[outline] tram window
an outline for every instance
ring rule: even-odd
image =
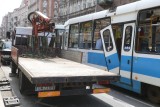
[[[123,49],[124,47],[124,51],[130,51],[131,47],[131,43],[132,35],[132,26],[127,26],[125,30],[125,34],[124,45]]]
[[[137,30],[136,43],[136,52],[144,53],[155,54],[160,54],[160,8],[154,8],[156,9],[151,9],[142,11],[139,13],[138,26]]]
[[[100,46],[99,44],[101,41],[99,40],[101,40],[100,30],[101,30],[106,27],[110,24],[110,18],[105,18],[107,19],[103,19],[95,20],[95,25],[94,29],[95,27],[94,32],[93,43],[92,48],[96,50],[103,50],[103,46]],[[100,41],[99,43],[98,41],[99,41]]]
[[[91,48],[92,38],[91,33],[92,35],[92,22],[91,21],[89,22],[81,23],[80,31],[79,42],[79,48],[82,49],[90,49]]]
[[[69,41],[69,48],[78,48],[78,41],[79,31],[78,33],[79,29],[79,25],[77,24],[73,24],[75,25],[71,25],[70,28]]]
[[[106,51],[110,52],[109,51],[113,50],[113,44],[111,36],[110,30],[107,29],[107,30],[103,32],[103,36],[106,50]]]

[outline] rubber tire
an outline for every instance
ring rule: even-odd
[[[19,69],[18,71],[19,73],[18,72],[19,78],[19,90],[21,94],[29,95],[34,94],[35,94],[35,90],[33,89],[35,89],[35,85],[32,84],[29,80],[23,73],[23,71],[22,73]]]
[[[2,59],[1,61],[2,65],[5,65],[5,63]]]
[[[17,66],[12,60],[11,65],[11,73],[16,74],[17,68]]]
[[[154,103],[160,103],[160,88],[155,86],[149,86],[147,90],[147,96],[150,101]]]
[[[27,80],[28,80],[24,74],[20,71],[19,72],[19,89],[22,95],[23,93],[24,95],[25,90],[26,92],[27,86]]]

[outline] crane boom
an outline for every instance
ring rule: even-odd
[[[45,32],[52,32],[54,29],[55,24],[53,23],[51,23],[51,19],[46,16],[40,12],[38,11],[34,11],[36,12],[32,12],[28,15],[28,19],[32,25],[33,29],[33,35],[37,37],[38,35],[38,33]]]

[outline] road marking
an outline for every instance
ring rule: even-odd
[[[150,107],[156,107],[147,103],[136,99],[132,97],[126,95],[126,97],[136,101],[146,105]]]
[[[114,97],[107,94],[95,94],[91,95],[105,102],[110,105],[111,105],[115,107],[136,107],[130,104],[128,104],[128,103]]]

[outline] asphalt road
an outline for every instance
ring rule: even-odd
[[[18,78],[16,77],[9,77],[10,69],[10,67],[6,66],[2,66],[2,68],[5,73],[6,77],[10,80],[11,86],[15,93],[18,97],[19,98],[21,103],[21,107],[158,107],[158,105],[155,105],[150,103],[146,100],[143,100],[143,98],[140,98],[136,95],[128,94],[128,92],[124,91],[118,91],[114,89],[113,89],[107,94],[98,94],[82,96],[74,96],[60,97],[41,99],[37,99],[36,95],[29,95],[31,96],[23,95],[21,94],[18,89]]]

